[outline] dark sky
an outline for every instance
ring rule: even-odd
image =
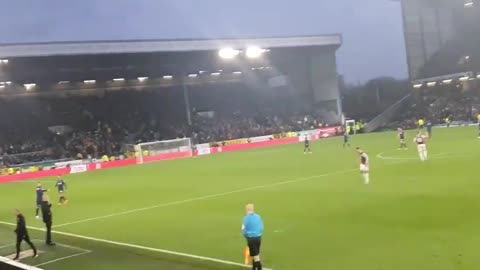
[[[401,16],[400,3],[387,0],[247,0],[240,1],[224,0],[43,0],[0,0],[2,8],[0,19],[0,43],[19,42],[125,39],[248,37],[303,35],[341,33],[344,38],[344,44],[338,52],[339,73],[345,75],[347,81],[352,82],[364,81],[379,76],[392,76],[405,79],[407,75]]]

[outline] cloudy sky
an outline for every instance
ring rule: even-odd
[[[0,21],[0,43],[88,40],[145,39],[248,37],[306,35],[341,33],[344,39],[344,44],[338,52],[339,73],[343,74],[349,82],[363,81],[380,76],[393,76],[399,78],[407,78],[407,73],[400,7],[398,2],[387,0],[247,0],[240,1],[224,0],[44,0],[0,0],[3,5]]]

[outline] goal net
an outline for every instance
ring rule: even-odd
[[[135,146],[135,155],[137,159],[137,164],[142,164],[146,162],[150,162],[164,160],[180,158],[193,156],[192,144],[190,138],[182,138],[184,139],[179,139],[159,141],[153,142],[142,143]]]

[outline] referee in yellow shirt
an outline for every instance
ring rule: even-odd
[[[424,121],[421,117],[418,121],[418,128],[421,129],[424,127]]]

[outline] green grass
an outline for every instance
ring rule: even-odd
[[[374,269],[397,270],[414,269],[431,270],[464,269],[479,270],[480,258],[477,253],[480,243],[480,181],[477,168],[480,155],[480,139],[476,138],[476,129],[469,128],[436,129],[428,147],[431,160],[424,164],[419,161],[412,142],[408,151],[396,150],[398,143],[394,133],[381,133],[353,136],[352,143],[363,147],[371,159],[371,185],[364,185],[358,170],[358,155],[353,148],[343,150],[341,137],[313,143],[313,155],[303,155],[303,146],[299,144],[167,162],[67,176],[69,205],[54,208],[54,224],[59,225],[157,205],[164,206],[57,227],[57,231],[238,262],[242,263],[245,244],[240,229],[246,203],[255,202],[257,212],[263,216],[266,228],[262,249],[263,265],[274,270],[299,269],[368,270]],[[47,270],[66,269],[170,269],[193,270],[242,268],[155,252],[103,243],[56,234],[54,241],[93,252],[41,266]],[[35,181],[0,185],[0,221],[14,223],[13,208],[18,207],[25,213],[29,226],[42,227],[41,223],[34,219],[35,193]],[[49,249],[38,243],[47,252],[35,261],[28,258],[24,263],[37,264],[64,257],[79,251],[63,247]],[[12,243],[15,239],[10,225],[0,225],[0,246]],[[33,239],[43,239],[42,231],[30,230]],[[52,179],[47,179],[43,185],[53,188]],[[0,250],[0,256],[8,255],[12,250]],[[57,199],[56,193],[52,192],[51,197]]]

